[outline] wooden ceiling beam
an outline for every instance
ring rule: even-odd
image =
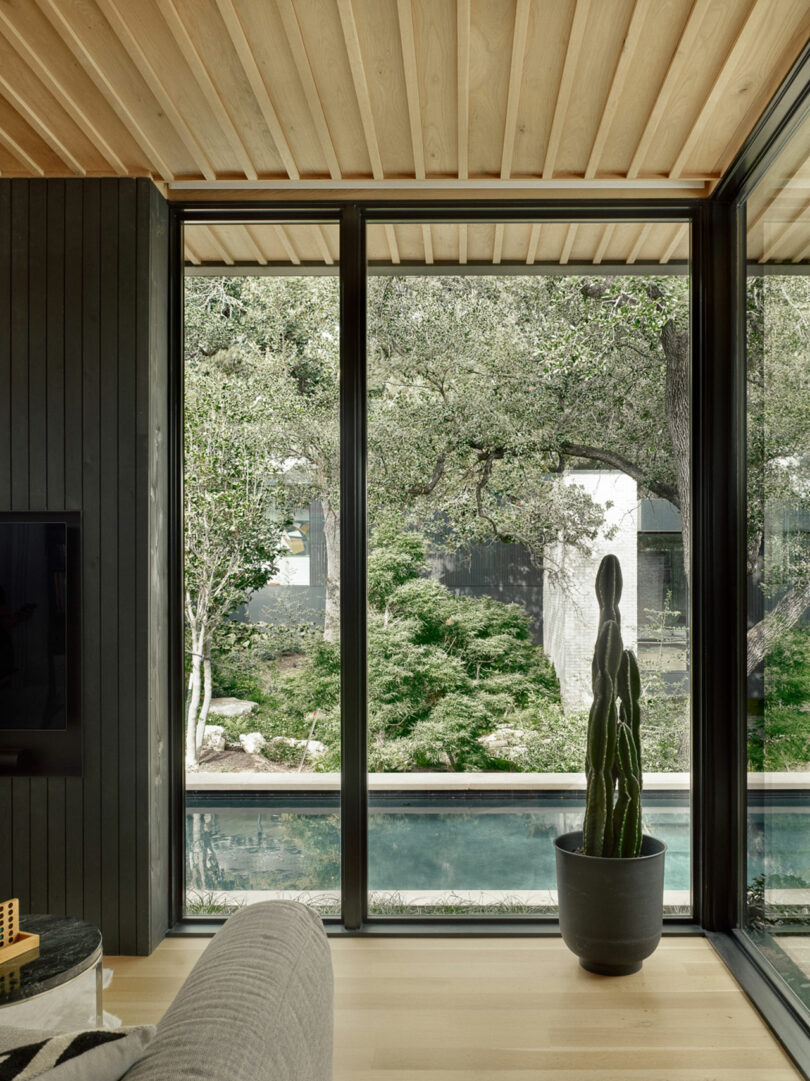
[[[590,8],[591,0],[576,0],[576,4],[564,62],[542,174],[543,179],[548,180],[553,177],[557,157],[574,84],[575,75],[585,37],[585,30]]]
[[[341,172],[334,145],[299,24],[291,0],[276,0],[287,40],[318,139],[327,164],[327,168],[332,179],[341,179]]]
[[[470,53],[471,31],[471,0],[457,0],[457,174],[459,179],[467,179],[469,175],[469,117],[470,95]]]
[[[430,226],[427,224],[422,224],[422,235],[424,250],[425,264],[433,264],[434,260],[432,237]]]
[[[764,31],[767,21],[773,18],[773,7],[769,0],[755,0],[747,14],[731,48],[725,57],[712,86],[684,143],[668,175],[673,178],[681,178],[691,155],[700,139],[708,129],[707,120],[728,90],[740,58],[750,53],[754,44]]]
[[[635,242],[626,260],[627,265],[631,265],[635,263],[643,246],[648,239],[653,227],[653,223],[648,222],[643,225]]]
[[[221,259],[227,265],[232,267],[235,263],[235,259],[225,243],[215,232],[216,227],[206,225],[198,224],[194,226],[196,234],[208,238],[210,246],[216,251]]]
[[[5,129],[0,128],[0,142],[20,163],[20,164],[29,168],[38,176],[45,176],[45,169],[19,145]]]
[[[384,175],[374,119],[366,71],[361,50],[352,0],[337,0],[342,30],[357,101],[373,178],[377,180],[383,179]]]
[[[516,134],[516,127],[527,42],[527,33],[531,0],[517,0],[515,15],[506,113],[500,175],[501,179],[509,179],[511,174]]]
[[[392,223],[386,223],[385,228],[385,233],[390,255],[391,262],[396,265],[400,263],[400,257],[395,228]]]
[[[201,265],[201,258],[189,243],[184,235],[184,251],[190,262],[194,265]]]
[[[124,125],[144,155],[150,169],[163,180],[169,182],[176,179],[175,173],[145,131],[132,111],[124,101],[109,78],[68,20],[56,0],[33,0],[45,16],[91,80]]]
[[[688,237],[689,227],[689,223],[682,223],[676,227],[674,235],[661,256],[659,262],[664,265],[668,263],[672,257],[676,248],[680,245],[684,238]]]
[[[23,97],[15,91],[13,87],[4,76],[0,73],[0,92],[31,128],[68,168],[80,176],[87,176],[87,170],[58,137],[52,127],[47,124],[43,118],[34,111]]]
[[[571,252],[579,227],[578,223],[569,223],[559,259],[560,265],[566,265],[569,260]]]
[[[203,147],[175,105],[171,93],[164,84],[141,44],[142,36],[133,34],[117,7],[115,0],[95,0],[130,59],[133,63],[144,81],[160,105],[166,117],[203,177],[208,180],[216,180],[216,173]]]
[[[50,66],[42,60],[38,52],[24,36],[4,9],[0,6],[0,31],[15,51],[62,106],[77,126],[94,146],[109,165],[120,174],[126,174],[128,170],[123,161],[72,95],[66,86],[53,75]]]
[[[283,226],[279,224],[273,224],[273,228],[276,235],[291,262],[295,265],[300,265],[301,261],[300,256],[290,240]]]
[[[614,73],[611,85],[600,119],[584,175],[584,179],[593,179],[596,175],[613,122],[630,73],[633,69],[633,63],[645,20],[649,12],[652,0],[636,0]]]
[[[249,245],[252,249],[257,262],[261,265],[267,265],[268,260],[262,249],[260,244],[250,225],[245,224],[244,229]]]
[[[601,263],[604,257],[607,248],[612,238],[616,227],[616,223],[608,223],[605,227],[593,258],[593,263],[597,265]]]
[[[254,55],[232,0],[215,0],[218,9],[264,121],[267,126],[276,149],[289,178],[293,180],[300,180],[300,175],[274,106],[271,100]]]
[[[410,130],[414,161],[415,180],[422,180],[426,178],[423,137],[421,122],[421,111],[413,16],[412,0],[397,0],[397,6]]]
[[[186,26],[178,12],[174,0],[157,0],[158,6],[172,36],[193,74],[198,86],[229,144],[246,178],[252,180],[258,179],[257,171],[229,113],[196,47],[193,42]]]
[[[468,227],[467,223],[460,223],[458,229],[459,263],[462,265],[466,265],[468,261]]]
[[[504,234],[504,223],[497,223],[495,227],[494,236],[492,260],[493,264],[497,265],[501,263],[502,258]]]
[[[660,88],[654,104],[632,158],[627,174],[628,180],[638,176],[651,143],[669,105],[676,86],[685,66],[697,43],[702,22],[712,0],[696,0],[691,11]]]
[[[807,202],[793,219],[785,223],[781,223],[782,227],[778,230],[774,229],[767,241],[763,243],[763,251],[758,261],[760,263],[764,263],[775,257],[775,252],[781,248],[783,252],[787,250],[791,233],[797,228],[806,227],[810,224],[810,202]],[[766,219],[763,230],[763,239],[765,236],[768,223]],[[784,259],[784,254],[780,260]]]
[[[315,237],[323,259],[327,265],[334,265],[335,260],[330,250],[327,239],[320,224],[316,224],[314,228]]]
[[[531,266],[535,261],[541,233],[542,225],[539,223],[534,223],[531,228],[530,236],[525,263]]]

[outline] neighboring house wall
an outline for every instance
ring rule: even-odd
[[[544,581],[544,650],[554,664],[560,683],[563,703],[567,709],[588,709],[592,700],[591,664],[598,625],[599,608],[595,593],[595,578],[603,555],[611,553],[619,557],[623,575],[623,589],[621,602],[622,632],[625,648],[637,648],[637,566],[638,498],[636,482],[622,473],[602,471],[576,471],[565,476],[565,483],[577,485],[585,489],[595,501],[605,506],[605,530],[616,529],[611,540],[601,534],[593,543],[588,555],[562,543],[550,546],[548,562],[559,568],[559,578],[546,574]]]
[[[0,433],[0,511],[81,511],[81,653],[83,769],[82,777],[0,777],[0,898],[19,896],[22,911],[74,915],[100,926],[108,953],[150,953],[168,928],[170,887],[168,748],[169,744],[168,491],[168,206],[148,179],[0,180],[0,185]]]

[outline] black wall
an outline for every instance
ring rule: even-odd
[[[168,826],[167,502],[168,212],[164,201],[149,180],[0,180],[0,510],[82,512],[82,666],[83,777],[0,778],[0,899],[19,895],[22,911],[68,913],[101,926],[107,953],[147,953],[160,941],[168,922],[169,831]]]

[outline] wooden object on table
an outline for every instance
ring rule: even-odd
[[[19,926],[19,900],[16,898],[0,903],[0,966],[12,959],[36,950],[38,955],[39,935],[20,931]]]

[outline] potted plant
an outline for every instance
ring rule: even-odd
[[[623,649],[618,606],[623,586],[619,561],[614,555],[603,558],[595,582],[600,609],[599,628],[592,666],[594,700],[589,715],[586,763],[587,792],[583,830],[560,835],[555,841],[560,929],[564,940],[586,970],[606,975],[624,975],[640,970],[642,961],[656,949],[662,930],[665,843],[642,833],[641,808],[640,699],[641,685],[637,660],[632,651]]]

